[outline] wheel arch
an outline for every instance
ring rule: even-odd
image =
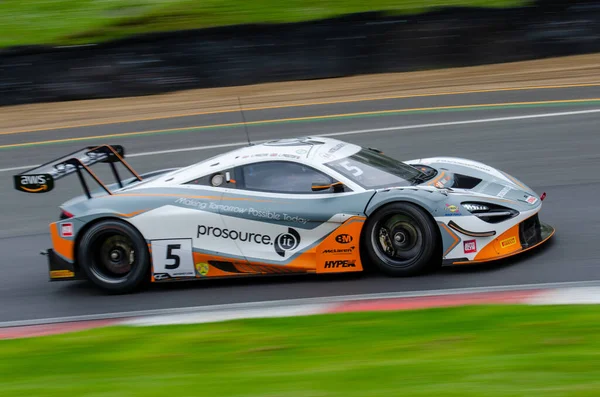
[[[363,263],[363,267],[367,268],[368,267],[362,257],[363,253],[366,252],[364,245],[366,242],[367,236],[366,236],[368,229],[367,225],[375,216],[379,212],[389,205],[396,203],[406,203],[411,204],[420,209],[429,220],[434,227],[436,237],[438,244],[437,244],[440,261],[442,260],[443,250],[443,245],[442,234],[438,223],[433,216],[431,210],[429,210],[427,205],[420,200],[408,197],[400,197],[379,201],[374,205],[369,207],[365,212],[367,215],[367,220],[365,223],[365,227],[362,227],[359,244],[359,251],[361,254],[361,260]]]
[[[101,222],[109,220],[113,220],[120,221],[127,224],[136,230],[143,238],[143,235],[139,229],[134,225],[130,222],[122,218],[115,215],[103,215],[88,222],[78,231],[75,237],[74,244],[74,250],[73,254],[74,259],[74,263],[73,265],[76,271],[80,271],[79,258],[79,250],[78,248],[81,240],[87,231],[93,226]]]

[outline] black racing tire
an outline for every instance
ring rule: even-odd
[[[420,207],[411,203],[403,202],[396,202],[384,206],[371,215],[367,220],[362,243],[368,270],[378,270],[388,275],[398,277],[405,277],[423,274],[441,265],[441,244],[438,230],[434,222],[428,214]]]
[[[150,265],[148,248],[145,240],[138,230],[128,223],[115,219],[106,219],[93,224],[84,234],[79,242],[77,250],[77,259],[79,266],[93,284],[110,293],[119,294],[131,293],[141,287],[143,283],[149,279],[149,271]]]

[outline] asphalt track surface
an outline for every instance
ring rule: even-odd
[[[42,195],[27,195],[13,190],[11,177],[25,166],[39,164],[85,146],[104,143],[123,144],[130,155],[129,162],[140,172],[189,164],[239,146],[245,139],[240,113],[232,112],[84,127],[4,134],[0,120],[0,173],[4,186],[0,191],[0,322],[80,315],[310,297],[556,282],[600,280],[600,206],[597,198],[600,194],[600,86],[508,91],[391,99],[245,111],[250,135],[254,141],[284,137],[333,134],[339,139],[384,150],[387,154],[403,160],[441,155],[462,157],[480,161],[515,175],[539,193],[548,192],[540,218],[558,228],[555,237],[542,248],[496,264],[445,268],[433,274],[411,278],[397,279],[376,275],[278,277],[207,281],[151,286],[141,293],[123,296],[106,295],[84,282],[48,282],[45,258],[38,253],[50,246],[47,225],[58,217],[58,204],[81,191],[75,177],[60,180],[53,192]]]

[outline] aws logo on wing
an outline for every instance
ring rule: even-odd
[[[285,257],[286,252],[295,250],[299,245],[301,241],[301,238],[299,234],[296,230],[292,228],[288,228],[288,232],[280,234],[275,238],[274,245],[275,252],[281,257]]]
[[[30,193],[41,193],[46,192],[52,190],[54,185],[52,176],[48,174],[37,174],[33,175],[17,175],[14,177],[15,187],[17,190]]]

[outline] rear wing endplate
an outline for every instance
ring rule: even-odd
[[[88,198],[92,198],[91,193],[83,173],[84,171],[102,188],[110,195],[113,194],[106,186],[92,171],[89,167],[92,165],[100,162],[109,164],[112,172],[120,188],[122,188],[123,184],[115,163],[121,163],[137,180],[141,181],[142,179],[124,159],[125,153],[124,148],[119,145],[102,145],[100,146],[90,146],[39,166],[29,170],[13,176],[15,189],[27,193],[45,193],[51,191],[54,187],[55,181],[73,173],[77,173],[85,193]]]

